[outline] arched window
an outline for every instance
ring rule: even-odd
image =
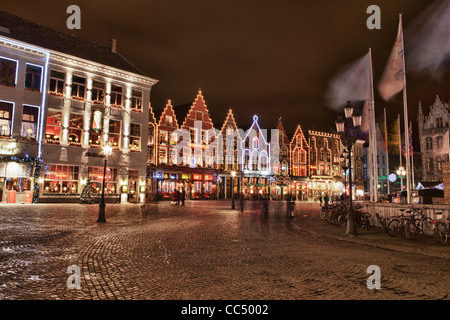
[[[257,137],[254,137],[252,141],[252,148],[254,149],[258,149],[259,147],[258,142],[259,142]]]
[[[255,149],[252,153],[251,158],[251,170],[256,171],[258,170],[258,153]]]
[[[268,156],[266,151],[262,151],[260,154],[259,161],[259,167],[261,171],[265,171],[268,170],[269,157]]]

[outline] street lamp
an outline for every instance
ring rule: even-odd
[[[344,182],[344,190],[345,198],[347,195],[347,184],[346,186],[347,179],[348,161],[348,154],[347,150],[344,149],[340,157],[340,162],[343,170]]]
[[[341,140],[348,151],[349,165],[349,175],[348,173],[349,181],[349,207],[347,217],[347,228],[346,233],[350,236],[356,235],[356,220],[355,213],[353,209],[352,194],[352,150],[353,146],[356,142],[360,131],[361,121],[361,115],[358,110],[354,110],[351,106],[349,101],[347,101],[347,105],[344,110],[345,118],[339,116],[336,122],[336,127],[338,132],[341,136]]]
[[[236,175],[236,171],[232,170],[234,171],[231,171],[232,179],[232,184],[231,182],[232,186],[232,209],[235,209],[235,205],[234,192],[234,179]]]
[[[104,167],[103,174],[102,189],[101,198],[99,206],[99,213],[98,217],[97,222],[106,222],[105,213],[105,206],[106,206],[104,197],[105,189],[105,181],[107,162],[107,158],[112,152],[112,147],[108,145],[107,145],[103,147]]]
[[[403,167],[399,167],[401,168],[398,168],[397,172],[397,176],[399,176],[401,180],[401,191],[403,191],[403,178],[405,177],[406,173],[405,169]]]

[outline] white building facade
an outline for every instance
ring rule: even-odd
[[[77,202],[87,183],[91,184],[94,195],[101,193],[104,161],[103,150],[106,145],[112,147],[112,153],[107,158],[107,168],[105,178],[105,193],[107,201],[144,202],[146,179],[148,126],[150,107],[150,90],[157,81],[144,75],[117,52],[115,40],[108,46],[75,37],[2,12],[0,25],[5,33],[0,33],[0,55],[3,59],[1,72],[6,83],[0,87],[2,137],[0,144],[3,160],[0,165],[0,180],[4,177],[3,193],[15,189],[17,194],[32,190],[36,202]],[[10,84],[13,78],[7,71],[15,68],[14,84]],[[19,163],[23,168],[14,165],[14,173],[10,167],[10,162]],[[21,34],[14,30],[17,25],[21,25]],[[19,188],[12,185],[20,183],[27,186]],[[46,42],[50,37],[55,42]],[[6,202],[13,202],[6,196]]]

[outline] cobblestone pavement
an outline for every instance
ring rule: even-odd
[[[361,233],[353,238],[346,237],[343,230],[319,221],[317,205],[297,205],[294,219],[286,217],[284,203],[272,201],[267,215],[258,202],[247,202],[244,212],[230,209],[230,202],[220,201],[187,202],[186,207],[173,207],[169,203],[151,204],[146,206],[110,204],[106,207],[107,223],[97,224],[98,205],[63,204],[0,205],[0,299],[140,299],[199,300],[240,299],[244,300],[375,299],[449,299],[450,269],[450,248],[437,245],[432,240],[420,238],[411,242],[400,238],[390,238],[378,231]],[[381,290],[367,289],[367,267],[375,264],[381,269]],[[66,269],[72,265],[78,265],[81,271],[81,289],[68,289],[67,280],[70,275]]]

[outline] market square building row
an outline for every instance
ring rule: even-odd
[[[116,51],[117,45],[113,39],[109,46],[87,40],[43,26],[4,12],[0,12],[0,199],[2,203],[59,202],[77,202],[88,182],[96,194],[101,193],[103,177],[103,146],[110,146],[113,152],[107,159],[105,190],[107,201],[115,201],[139,203],[153,200],[170,199],[174,191],[184,189],[188,199],[211,199],[228,198],[239,193],[250,199],[260,198],[283,199],[289,194],[299,200],[316,200],[321,194],[338,195],[343,191],[341,159],[342,149],[339,134],[309,131],[305,134],[299,124],[292,136],[286,133],[280,117],[274,127],[266,130],[259,127],[258,116],[254,115],[251,127],[239,128],[231,109],[222,123],[213,124],[202,91],[198,91],[192,104],[173,106],[170,99],[162,110],[153,110],[150,104],[150,89],[159,81],[145,75]]]

